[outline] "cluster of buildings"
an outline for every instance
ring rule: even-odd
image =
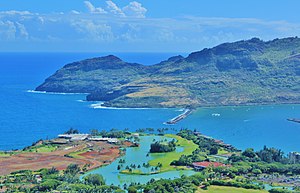
[[[90,135],[88,134],[62,134],[58,135],[58,138],[69,139],[67,140],[74,141],[82,141],[87,139]]]
[[[88,141],[104,141],[113,144],[117,143],[120,141],[116,138],[112,138],[100,137],[93,137],[89,134],[60,134],[59,136],[58,134],[58,139],[54,140],[57,142],[62,142],[60,143],[66,142],[83,141],[87,140]]]
[[[109,143],[117,143],[120,141],[116,138],[109,138],[103,137],[105,138],[101,137],[89,137],[88,140],[91,141],[105,141]]]

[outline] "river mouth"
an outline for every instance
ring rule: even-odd
[[[152,179],[173,179],[181,177],[183,175],[191,176],[196,173],[192,170],[175,170],[163,172],[153,170],[151,169],[155,167],[144,167],[149,161],[154,159],[160,157],[164,156],[164,153],[160,154],[149,154],[150,145],[154,141],[167,140],[171,140],[173,139],[168,137],[162,136],[149,136],[140,136],[140,147],[134,147],[126,148],[126,154],[108,165],[94,170],[89,172],[83,176],[90,174],[99,174],[103,176],[105,180],[107,185],[113,184],[118,186],[119,185],[123,186],[125,184],[137,183],[144,184],[148,182]],[[122,170],[126,170],[126,166],[134,164],[136,165],[138,171],[139,169],[143,173],[142,175],[134,174],[126,174],[122,173]],[[125,162],[120,170],[118,170],[118,165],[121,165],[119,160],[125,160]],[[182,147],[177,147],[176,152],[181,152],[183,151]]]

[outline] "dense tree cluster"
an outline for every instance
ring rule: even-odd
[[[168,152],[175,151],[176,147],[176,143],[175,140],[174,140],[167,142],[161,141],[157,141],[151,144],[150,153],[157,153]]]
[[[284,152],[279,149],[273,148],[269,148],[265,146],[264,147],[262,150],[255,152],[254,149],[250,148],[247,149],[243,152],[242,153],[240,157],[232,157],[233,161],[235,160],[239,161],[241,160],[245,161],[256,162],[261,161],[269,163],[277,162],[286,164],[287,163],[291,162],[292,161],[288,159],[290,158],[284,156]]]
[[[155,181],[156,180],[150,180],[147,184],[143,185],[131,186],[136,190],[144,190],[141,192],[148,193],[167,193],[180,192],[191,193],[195,192],[200,184],[204,181],[205,177],[200,174],[199,174],[188,177],[187,176],[183,176],[180,178],[172,180],[168,179],[163,179]]]
[[[9,177],[2,183],[6,184],[7,192],[50,192],[54,191],[59,192],[67,192],[90,193],[124,193],[126,192],[119,187],[111,185],[112,186],[105,185],[105,182],[102,176],[98,174],[90,174],[86,176],[81,179],[79,178],[81,170],[78,165],[74,164],[70,164],[67,168],[63,173],[59,173],[57,169],[53,168],[49,169],[42,169],[36,172],[28,171],[21,171],[15,172],[14,177]],[[37,174],[42,177],[42,182],[37,181]],[[11,185],[12,183],[17,185]],[[10,180],[15,179],[12,181]]]
[[[206,154],[206,153],[200,151],[202,150],[198,149],[194,151],[193,151],[192,155],[183,155],[178,159],[180,160],[174,160],[171,164],[171,165],[182,166],[191,166],[193,162],[197,162],[206,161],[208,160],[208,158]]]
[[[232,147],[228,147],[222,144],[216,142],[214,139],[200,135],[195,131],[184,129],[183,129],[176,135],[178,135],[186,139],[191,140],[196,144],[198,145],[200,150],[203,152],[205,152],[211,155],[217,154],[219,149],[224,149],[229,152],[238,151],[238,150]]]
[[[69,130],[64,133],[65,134],[77,134],[80,132],[76,129],[70,128]]]
[[[121,130],[112,129],[109,131],[104,130],[100,131],[96,129],[92,129],[94,130],[91,130],[91,135],[95,136],[99,136],[111,138],[123,138],[128,134],[129,134],[131,133],[126,130],[123,131]]]

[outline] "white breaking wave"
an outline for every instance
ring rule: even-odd
[[[91,104],[90,107],[96,109],[102,109],[117,110],[131,110],[135,109],[136,110],[151,109],[152,108],[124,108],[110,107],[106,107],[102,105],[104,104],[102,101],[101,103]]]
[[[80,94],[85,95],[90,94],[88,93],[65,93],[53,92],[39,91],[32,90],[28,90],[25,92],[32,93],[43,94],[47,94],[62,95],[82,95]]]
[[[185,111],[187,110],[183,108],[181,109],[176,110],[176,111],[181,112]]]

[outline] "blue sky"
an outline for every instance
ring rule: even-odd
[[[299,14],[300,0],[209,0],[205,1],[199,0],[88,0],[0,0],[0,51],[26,51],[30,52],[39,51],[89,52],[189,52],[216,45],[221,43],[256,37],[266,40],[291,36],[300,36],[300,19]]]

